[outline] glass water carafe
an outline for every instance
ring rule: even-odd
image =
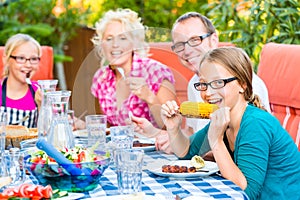
[[[49,101],[51,105],[52,111],[52,118],[49,130],[47,134],[47,141],[55,147],[59,149],[66,148],[73,148],[75,144],[74,139],[73,133],[70,125],[69,124],[67,114],[68,108],[68,104],[71,93],[71,91],[57,91],[53,92],[49,92]]]
[[[38,133],[38,137],[46,137],[47,132],[49,128],[51,120],[51,115],[52,109],[51,111],[51,106],[48,102],[47,97],[47,93],[50,92],[55,91],[57,86],[58,80],[38,80],[38,85],[40,86],[42,98],[41,106],[39,110],[38,122],[37,123]]]

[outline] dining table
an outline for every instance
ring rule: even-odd
[[[179,159],[173,154],[167,154],[163,152],[154,150],[152,151],[145,152],[144,159],[144,165],[142,175],[142,184],[141,188],[143,193],[147,196],[158,196],[162,197],[157,199],[163,200],[163,197],[167,200],[172,199],[183,199],[191,196],[200,197],[203,199],[230,199],[245,200],[249,199],[244,191],[238,186],[233,183],[233,182],[222,177],[219,172],[216,172],[207,176],[194,177],[190,178],[184,178],[161,176],[151,172],[147,167],[148,164],[160,160],[170,161],[171,162]],[[109,196],[120,195],[118,191],[117,175],[115,169],[109,166],[104,172],[97,187],[91,191],[79,193],[69,193],[69,196],[65,199],[104,199]],[[36,178],[29,174],[26,180],[28,183],[39,184]]]

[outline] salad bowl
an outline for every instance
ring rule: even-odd
[[[110,158],[106,151],[94,151],[91,153],[85,149],[81,147],[75,147],[72,149],[67,149],[61,150],[61,153],[65,155],[65,157],[71,161],[67,166],[63,166],[59,164],[53,159],[47,155],[44,151],[40,150],[33,152],[25,157],[25,165],[27,170],[38,180],[41,185],[45,186],[49,184],[51,185],[53,189],[58,189],[70,192],[83,192],[92,190],[97,187],[100,182],[100,179],[105,170],[108,166],[110,162]],[[84,170],[85,173],[73,175],[68,172],[67,168],[76,168]]]

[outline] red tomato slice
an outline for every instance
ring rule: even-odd
[[[5,200],[9,198],[9,196],[2,193],[0,193],[0,200]]]
[[[31,197],[35,196],[36,185],[29,185],[31,186],[27,187],[27,197],[31,198]]]
[[[14,190],[14,188],[8,188],[4,190],[2,194],[5,196],[12,197],[15,195]]]
[[[85,153],[83,150],[82,152],[78,154],[78,158],[77,162],[79,163],[83,161],[85,158]]]
[[[21,185],[20,184],[19,191],[19,196],[22,197],[28,197],[28,193],[27,188],[31,186],[31,184],[25,183]]]
[[[39,197],[43,198],[41,197],[43,197],[43,193],[42,192],[44,189],[44,187],[40,185],[36,185],[34,196]]]
[[[52,197],[52,193],[53,193],[51,185],[46,185],[48,186],[45,186],[43,191],[42,192],[44,198],[48,199]]]

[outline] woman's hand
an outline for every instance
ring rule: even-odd
[[[208,132],[208,138],[211,149],[213,149],[219,142],[223,142],[224,133],[228,127],[228,125],[230,121],[230,108],[228,107],[222,107],[217,110],[210,115],[210,121],[211,119],[210,126]]]
[[[179,113],[179,107],[176,102],[176,101],[172,100],[174,101],[167,101],[166,103],[162,105],[161,110],[161,117],[164,123],[167,128],[168,132],[176,132],[179,130],[180,130],[182,120],[182,116]]]
[[[141,99],[149,104],[153,104],[157,103],[156,95],[150,90],[147,84],[145,79],[141,77],[128,77],[126,80],[127,84],[129,84],[129,87],[132,93],[137,96]]]
[[[160,132],[161,130],[156,128],[145,118],[141,118],[133,116],[131,116],[131,122],[133,123],[134,127],[134,131],[146,136],[146,137],[153,138],[157,136]]]

